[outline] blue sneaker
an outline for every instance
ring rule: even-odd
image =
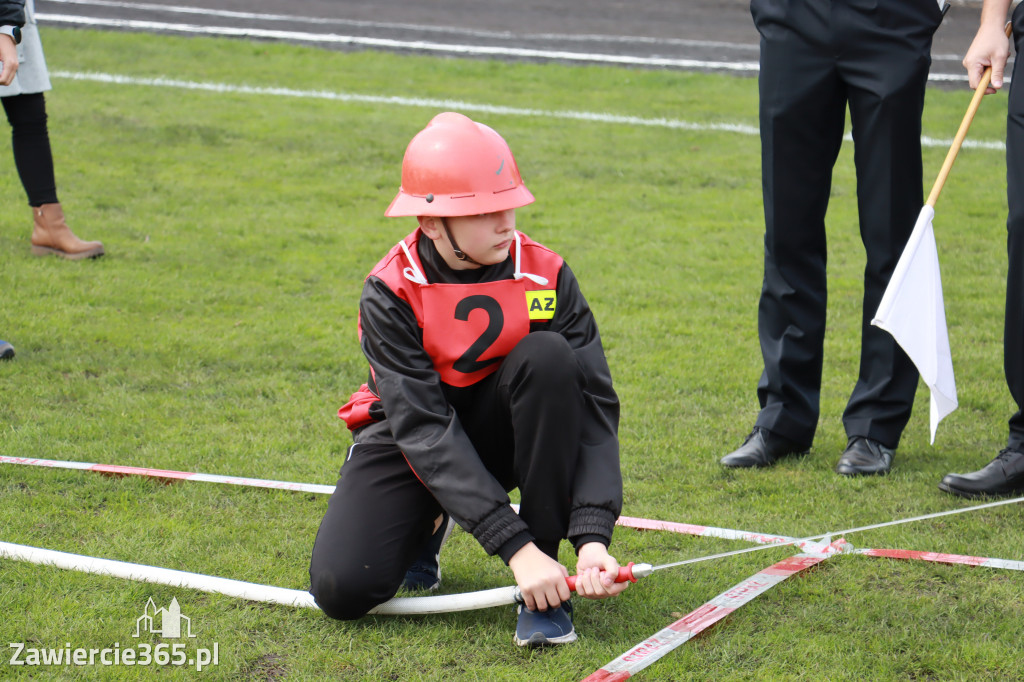
[[[439,562],[439,555],[441,548],[450,535],[455,525],[449,514],[444,512],[439,526],[419,555],[408,568],[402,584],[403,588],[407,590],[435,590],[440,586],[441,578],[441,572]]]
[[[11,344],[5,341],[0,340],[0,360],[7,360],[13,358],[15,354],[15,350]]]
[[[518,621],[514,639],[517,646],[533,648],[545,646],[565,644],[573,642],[577,639],[572,620],[572,603],[568,601],[556,608],[550,608],[545,612],[528,610],[523,604],[518,606]]]

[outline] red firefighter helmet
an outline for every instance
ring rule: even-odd
[[[535,198],[523,183],[511,150],[503,138],[491,128],[458,113],[448,112],[436,115],[409,143],[402,163],[402,182],[398,193],[386,211],[385,216],[433,216],[446,217],[485,214],[524,206],[533,202]]]

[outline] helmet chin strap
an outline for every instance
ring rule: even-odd
[[[455,255],[458,260],[481,266],[484,266],[460,249],[444,218],[438,217],[452,247]]]

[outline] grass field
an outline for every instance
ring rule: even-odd
[[[567,256],[595,312],[624,410],[620,432],[627,515],[801,537],[968,506],[935,488],[945,472],[977,470],[1003,446],[1012,405],[1002,377],[1002,315],[1005,275],[1005,175],[1002,151],[964,149],[938,204],[936,222],[960,404],[928,445],[928,395],[923,386],[890,477],[848,480],[831,471],[846,441],[839,417],[856,376],[863,253],[857,230],[851,144],[843,146],[829,213],[829,312],[821,423],[811,455],[766,471],[725,471],[716,460],[743,440],[756,415],[755,385],[761,369],[755,318],[762,262],[759,144],[755,135],[706,128],[716,123],[757,126],[756,80],[722,75],[456,60],[368,53],[343,54],[285,45],[43,28],[55,88],[47,97],[61,200],[78,236],[104,241],[109,255],[97,261],[73,263],[29,256],[30,215],[4,139],[0,180],[0,338],[13,342],[19,356],[0,366],[0,454],[333,484],[351,438],[334,414],[367,372],[355,339],[357,301],[365,272],[413,225],[382,215],[397,188],[404,145],[443,105],[413,98],[507,108],[470,114],[504,133],[538,202],[517,212],[519,229]],[[0,645],[60,649],[155,646],[159,638],[132,635],[149,597],[160,608],[177,599],[196,636],[188,648],[218,646],[219,661],[199,674],[186,666],[13,666],[2,656],[0,678],[113,679],[579,680],[662,628],[794,550],[771,549],[656,573],[607,603],[576,600],[578,645],[530,653],[512,646],[512,607],[427,617],[370,617],[354,623],[329,622],[321,613],[0,560]],[[842,555],[785,582],[638,674],[638,679],[1018,680],[1024,678],[1024,576],[1018,572]],[[1,465],[0,540],[305,590],[309,551],[327,500],[324,496],[192,483],[165,486],[149,480]],[[853,545],[1023,559],[1019,504],[850,535]],[[612,552],[621,560],[659,564],[748,547],[739,542],[618,528]],[[444,551],[445,593],[510,585],[512,572],[458,531]],[[928,137],[952,138],[971,92],[931,89],[923,126]],[[81,72],[289,90],[308,96],[71,79]],[[970,139],[1002,140],[1006,94],[985,100]],[[695,123],[695,129],[576,119],[536,112],[584,112]],[[925,185],[929,188],[947,149],[925,148]]]

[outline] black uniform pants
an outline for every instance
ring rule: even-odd
[[[583,393],[584,379],[567,340],[553,332],[534,332],[522,339],[495,372],[470,390],[461,389],[455,409],[487,470],[507,489],[520,488],[520,513],[540,549],[556,559],[559,541],[566,536],[584,406]],[[311,592],[327,616],[354,620],[395,595],[409,566],[429,539],[442,508],[412,470],[395,444],[360,444],[352,445],[314,543],[310,568]]]
[[[12,147],[16,167],[31,206],[39,206],[49,203],[58,203],[51,148],[48,133],[44,94],[34,93],[0,98],[12,130]]]
[[[1008,228],[1008,268],[1004,336],[1004,368],[1008,387],[1018,409],[1009,422],[1008,448],[1024,452],[1024,60],[1021,56],[1024,50],[1024,5],[1018,5],[1013,13],[1013,31],[1016,53],[1009,93],[1006,151],[1007,168]]]
[[[756,425],[810,447],[819,416],[827,299],[825,218],[831,190],[832,171],[842,143],[847,105],[852,123],[860,231],[866,254],[862,310],[859,376],[842,417],[848,437],[865,436],[895,448],[909,418],[918,381],[917,369],[891,336],[870,323],[923,204],[921,146],[921,120],[933,33],[942,19],[936,0],[907,0],[879,3],[874,0],[751,0],[752,16],[761,35],[759,90],[763,197],[765,217],[764,278],[758,313],[758,329],[765,369],[757,387],[761,410]]]

